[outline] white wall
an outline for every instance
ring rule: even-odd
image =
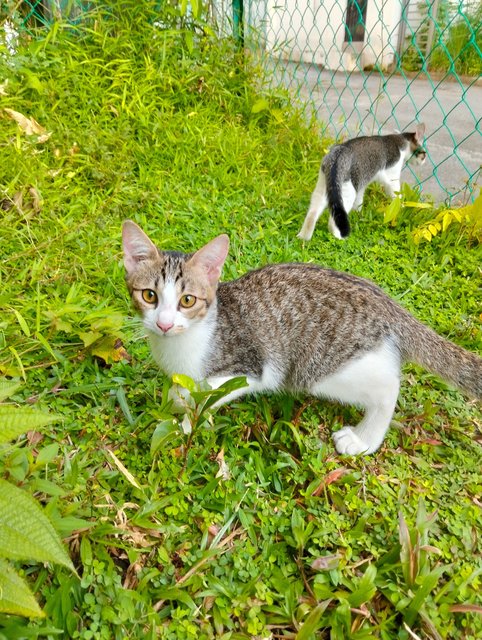
[[[344,19],[348,0],[266,0],[266,43],[267,49],[286,59],[314,63],[333,70],[350,69],[359,66],[365,67],[376,63],[386,68],[392,63],[397,45],[398,29],[401,13],[401,0],[368,0],[365,39],[364,43],[354,43],[353,47],[348,47],[344,41],[345,34]]]

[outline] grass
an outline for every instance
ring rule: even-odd
[[[312,261],[373,279],[427,324],[472,351],[481,352],[480,307],[481,248],[452,231],[416,247],[410,231],[424,220],[424,212],[402,213],[394,227],[383,224],[384,197],[373,187],[362,212],[353,217],[353,235],[344,243],[333,240],[321,222],[311,243],[304,245],[296,239],[327,143],[291,104],[287,94],[262,91],[262,78],[246,68],[237,53],[207,37],[188,39],[182,30],[163,30],[154,24],[150,2],[77,27],[55,28],[46,39],[26,40],[2,68],[0,105],[2,177],[0,374],[24,382],[13,399],[62,416],[62,422],[0,450],[0,474],[34,494],[64,538],[80,578],[61,568],[33,563],[21,567],[44,609],[47,618],[30,621],[0,614],[0,638],[165,639],[314,638],[478,638],[481,634],[481,408],[422,370],[407,366],[393,428],[379,453],[355,459],[336,455],[330,438],[331,430],[356,419],[356,410],[307,398],[271,397],[247,398],[210,415],[191,412],[192,434],[173,433],[167,394],[170,382],[157,371],[130,307],[124,281],[119,233],[122,219],[133,218],[165,249],[193,250],[220,232],[228,232],[233,246],[223,275],[227,280],[270,261]],[[35,119],[51,135],[43,141],[24,133],[5,108]]]

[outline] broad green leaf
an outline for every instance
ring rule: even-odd
[[[37,430],[60,419],[60,417],[53,414],[48,414],[33,410],[27,407],[16,407],[8,405],[2,405],[0,408],[0,443],[4,443],[13,440],[23,433],[32,430]]]
[[[44,513],[39,505],[28,493],[0,478],[0,557],[18,560],[36,560],[42,562],[50,562],[60,564],[74,571],[72,563],[66,552],[62,542],[50,521]]]
[[[192,53],[194,49],[194,42],[193,33],[190,31],[185,31],[184,35],[186,46],[190,54],[191,53]]]
[[[177,384],[192,393],[196,391],[198,387],[194,380],[188,376],[181,374],[173,374],[172,379],[173,383]]]
[[[402,206],[402,202],[400,198],[397,197],[392,200],[390,204],[385,211],[384,216],[384,222],[387,223],[394,222],[397,218],[400,212]]]
[[[9,351],[11,352],[15,359],[17,363],[18,367],[20,373],[17,375],[21,375],[25,382],[26,380],[26,374],[24,366],[21,358],[17,350],[13,346],[9,346]]]
[[[260,99],[256,101],[253,105],[251,109],[252,113],[258,113],[262,111],[265,111],[269,109],[269,104],[268,100],[264,98],[260,98]]]
[[[17,365],[12,362],[6,362],[4,363],[0,363],[0,374],[15,378],[20,376],[24,377],[24,372],[22,369],[22,367]]]
[[[161,600],[170,600],[180,602],[188,607],[191,611],[195,611],[197,608],[197,606],[193,600],[187,592],[177,587],[166,587],[156,591],[156,596]]]
[[[39,93],[42,93],[44,90],[43,84],[37,75],[33,73],[29,70],[23,67],[22,71],[25,75],[26,81],[27,86],[35,90]]]
[[[200,18],[199,17],[200,12],[201,2],[200,0],[191,0],[192,16],[196,19]]]
[[[414,596],[404,615],[405,620],[410,626],[414,622],[420,610],[423,606],[428,596],[433,590],[439,581],[442,574],[448,569],[443,565],[437,567],[421,579],[420,577],[416,582],[420,582],[420,586],[416,591]]]
[[[40,450],[38,455],[35,461],[37,466],[42,466],[50,463],[57,457],[59,449],[59,445],[55,442],[44,447]]]
[[[150,452],[152,457],[161,447],[166,445],[174,437],[179,434],[179,429],[177,421],[174,419],[169,419],[159,422],[152,435]]]
[[[364,603],[372,599],[376,592],[375,579],[377,572],[376,565],[369,565],[366,570],[363,576],[359,582],[355,591],[350,594],[347,599],[351,606],[357,608],[359,607]]]
[[[12,309],[22,330],[27,337],[30,337],[31,333],[29,328],[25,320],[18,310],[14,309]]]
[[[79,335],[80,338],[83,342],[85,347],[87,348],[102,337],[102,333],[97,331],[91,331],[87,332],[80,332]]]
[[[453,221],[453,217],[451,215],[449,211],[445,212],[443,217],[442,226],[443,231],[447,231],[446,230]]]
[[[278,123],[280,123],[284,122],[285,118],[285,116],[283,110],[275,108],[271,109],[271,114]]]
[[[84,531],[89,529],[93,527],[95,523],[84,519],[78,518],[74,516],[67,516],[55,518],[52,514],[52,519],[55,525],[56,529],[62,537],[67,537],[71,535],[74,531]]]
[[[58,357],[54,352],[52,348],[45,338],[41,335],[39,331],[36,331],[35,336],[36,338],[45,349],[54,359],[56,362],[58,359]]]
[[[404,201],[403,204],[404,207],[408,207],[420,209],[429,209],[433,208],[433,205],[429,203],[422,202],[408,201]]]
[[[207,400],[205,401],[203,409],[207,409],[213,406],[217,402],[221,400],[227,396],[234,391],[248,386],[247,380],[245,376],[239,376],[241,377],[236,377],[229,380],[220,387],[208,392],[209,396]],[[197,398],[197,393],[193,395]]]
[[[321,617],[331,601],[331,599],[327,599],[317,605],[310,613],[295,637],[295,640],[311,640],[315,631],[321,627],[320,621]]]
[[[37,492],[41,492],[51,496],[65,496],[66,491],[57,484],[44,478],[35,478],[30,485],[33,491]]]
[[[0,379],[0,402],[11,396],[22,386],[22,383],[17,381],[12,381],[4,379]],[[1,429],[1,424],[0,427]]]
[[[298,548],[302,548],[304,545],[306,540],[305,531],[305,521],[303,517],[298,509],[294,509],[292,513],[291,524],[291,528],[296,544]]]
[[[128,354],[123,345],[122,341],[118,338],[114,336],[107,336],[93,343],[91,347],[91,351],[93,355],[98,357],[108,364],[111,364],[128,358]]]
[[[82,536],[80,544],[80,556],[83,566],[89,566],[92,564],[93,558],[92,546],[88,537],[86,536]]]
[[[39,606],[26,582],[15,570],[9,563],[0,558],[0,612],[14,615],[18,615],[28,617],[44,617],[45,615]]]

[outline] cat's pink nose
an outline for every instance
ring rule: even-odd
[[[163,323],[159,321],[156,323],[163,333],[166,333],[174,326],[173,323]]]

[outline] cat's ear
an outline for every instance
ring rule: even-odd
[[[130,220],[126,220],[123,225],[122,230],[122,234],[124,257],[124,265],[128,273],[134,270],[138,263],[144,260],[154,258],[158,256],[158,250],[141,228],[137,224]]]
[[[425,125],[424,123],[420,123],[416,125],[415,135],[415,139],[418,145],[421,146],[423,145],[425,130]]]
[[[225,233],[212,240],[193,255],[187,263],[194,267],[202,269],[206,274],[211,285],[215,284],[220,278],[222,268],[228,253],[229,247],[229,238]]]

